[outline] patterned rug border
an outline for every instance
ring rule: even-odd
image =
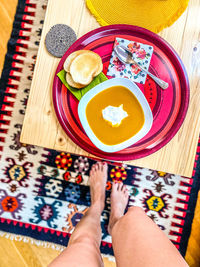
[[[182,233],[182,243],[180,246],[179,250],[181,253],[181,254],[185,256],[187,249],[189,238],[191,233],[192,225],[193,220],[196,206],[197,205],[198,193],[200,189],[200,139],[199,137],[198,145],[197,147],[195,160],[193,173],[192,176],[194,178],[190,194],[190,196],[188,204],[188,211],[186,215],[185,222]]]
[[[20,64],[23,65],[26,54],[25,49],[27,47],[26,41],[30,39],[26,36],[27,31],[30,31],[30,25],[32,24],[35,13],[34,10],[37,4],[37,0],[19,0],[13,25],[14,27],[8,44],[8,48],[0,82],[0,143],[4,143],[8,127],[11,119],[14,102],[18,88],[17,84],[20,80]],[[188,192],[182,191],[182,195],[190,196],[188,200],[178,200],[177,203],[185,204],[185,209],[177,207],[177,211],[184,212],[185,220],[184,226],[178,225],[172,225],[178,229],[170,234],[177,237],[177,243],[180,243],[179,249],[182,255],[185,255],[191,230],[192,222],[194,215],[195,205],[200,184],[200,179],[198,178],[200,175],[200,162],[199,158],[200,154],[200,141],[199,141],[193,174],[193,184],[182,184],[188,187]],[[13,223],[13,227],[10,227],[10,232],[14,234],[18,231],[23,229],[23,233],[21,235],[25,234],[30,237],[33,230],[29,227],[21,227]],[[7,230],[8,223],[11,224],[8,219],[6,222],[1,220],[1,228]],[[44,233],[43,237],[45,242],[49,239]],[[3,147],[0,144],[0,150],[2,154]],[[183,219],[182,217],[178,217],[178,219]],[[41,241],[41,232],[39,238]],[[52,242],[56,242],[55,238]],[[186,208],[187,204],[189,208]]]
[[[56,244],[62,246],[60,237],[61,236],[63,237],[62,241],[63,243],[63,247],[67,247],[66,246],[71,235],[71,234],[64,232],[43,227],[28,223],[19,222],[17,221],[8,219],[0,218],[1,226],[0,232],[5,232],[8,228],[8,224],[10,227],[9,229],[11,234],[16,235],[23,236],[27,236],[30,238],[37,240],[46,242],[50,244]],[[101,242],[101,252],[106,255],[111,248],[111,244],[106,242]],[[32,234],[33,232],[36,237],[37,238],[32,238]],[[47,234],[51,233],[50,237],[45,234],[49,233]]]
[[[58,251],[62,252],[65,248],[64,246],[50,242],[41,240],[35,239],[31,237],[27,237],[26,235],[22,235],[13,233],[9,233],[1,231],[0,232],[0,237],[2,237],[8,239],[12,241],[22,242],[32,244],[41,247],[47,248],[51,248]]]

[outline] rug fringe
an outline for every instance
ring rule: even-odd
[[[116,257],[106,254],[102,254],[101,252],[102,257],[106,258],[111,262],[116,263],[115,258]]]
[[[60,245],[45,241],[37,240],[33,238],[21,235],[13,234],[14,233],[9,233],[1,231],[0,232],[0,237],[2,237],[8,239],[12,241],[22,242],[38,246],[38,247],[49,248],[54,249],[54,250],[62,252],[66,247]],[[113,256],[105,254],[100,254],[105,258],[106,258],[111,262],[115,262],[115,258]]]
[[[31,237],[23,236],[24,235],[19,235],[11,233],[7,233],[7,232],[0,231],[0,237],[3,237],[8,239],[12,241],[17,241],[19,242],[24,241],[22,242],[27,243],[39,246],[46,248],[51,248],[58,251],[63,251],[65,247],[60,245],[45,241],[37,240]]]

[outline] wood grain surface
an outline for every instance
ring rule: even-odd
[[[2,237],[0,237],[0,267],[47,267],[48,264],[60,254],[60,252],[51,248],[45,248],[35,245],[27,243],[16,241],[12,241],[6,238]],[[104,265],[106,267],[116,267],[116,264],[105,257],[103,257]]]
[[[89,12],[84,3],[84,0],[67,0],[67,4],[65,0],[49,0],[44,26],[39,49],[38,56],[33,79],[21,137],[21,142],[79,154],[87,156],[91,156],[86,152],[73,143],[66,135],[59,124],[55,115],[51,97],[53,78],[59,59],[52,57],[47,51],[44,44],[45,37],[51,26],[57,23],[64,23],[70,25],[75,31],[79,37],[91,30],[100,26]],[[196,71],[192,64],[192,53],[194,45],[198,42],[200,27],[200,0],[191,0],[187,10],[175,24],[161,32],[161,36],[165,38],[177,51],[185,64],[190,79],[191,95],[189,109],[184,123],[178,133],[166,146],[150,156],[141,159],[128,162],[129,164],[158,170],[191,177],[199,134],[200,124],[200,94],[198,94],[199,86],[199,78],[196,74]],[[68,8],[63,8],[66,4]]]
[[[44,248],[22,242],[12,241],[3,237],[0,237],[0,267],[6,267],[4,266],[15,267],[46,267],[59,253],[59,252],[49,248]],[[189,240],[188,247],[186,255],[186,259],[190,267],[200,267],[200,219],[200,195],[199,193],[198,204],[195,213],[195,215],[191,235]],[[0,0],[0,32],[6,31],[6,34],[0,35],[0,43],[6,47],[12,27],[12,20],[15,13],[16,5],[18,0]],[[1,49],[0,58],[0,66],[3,66],[3,61],[7,49]],[[114,266],[116,265],[106,259],[104,259],[105,267]],[[11,15],[9,20],[7,19],[7,15],[11,11]],[[199,7],[200,5],[199,1],[196,1],[196,7]],[[194,45],[196,44],[194,41]]]

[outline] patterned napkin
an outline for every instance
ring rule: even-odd
[[[135,64],[123,64],[118,58],[113,50],[110,61],[107,73],[108,76],[117,77],[121,77],[128,78],[135,82],[139,83],[144,84],[146,79],[146,74],[140,70],[140,68]],[[122,45],[127,47],[133,54],[135,61],[141,64],[141,66],[148,70],[153,52],[153,47],[151,46],[136,42],[135,42],[120,38],[116,38],[115,40],[114,47],[117,45]]]

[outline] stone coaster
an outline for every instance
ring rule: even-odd
[[[50,29],[46,36],[45,43],[47,49],[49,53],[56,57],[62,57],[71,45],[75,42],[77,38],[75,33],[73,29],[70,27],[64,24],[56,24]]]

